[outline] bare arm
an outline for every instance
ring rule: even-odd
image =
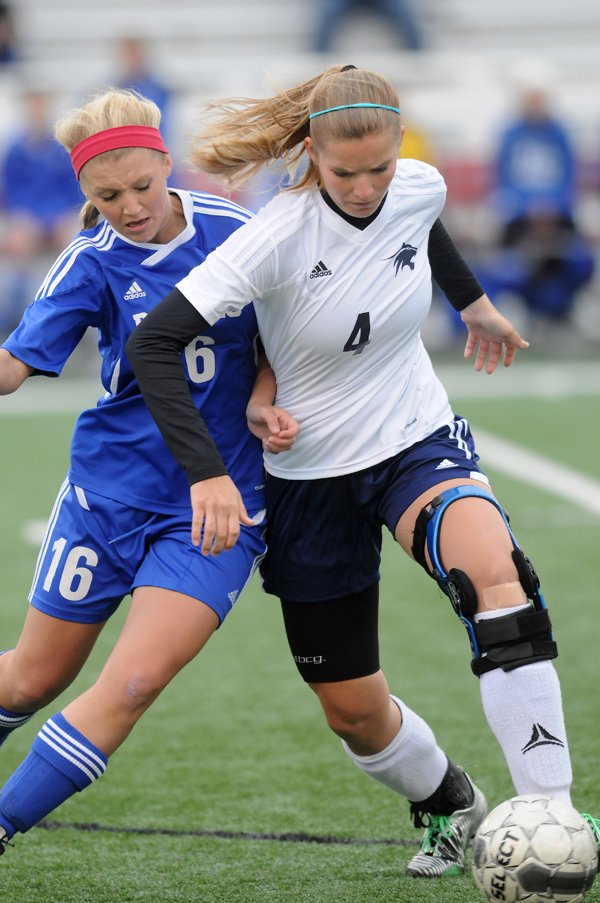
[[[7,395],[13,393],[22,385],[26,378],[32,374],[33,370],[31,367],[12,355],[5,348],[0,348],[0,395]]]
[[[259,360],[259,367],[252,393],[247,406],[246,411],[249,429],[256,436],[262,440],[264,450],[275,454],[289,450],[293,445],[300,428],[296,420],[283,409],[274,405],[276,394],[276,381],[275,376],[265,357],[261,356]]]
[[[488,374],[492,373],[502,358],[505,367],[511,366],[518,349],[526,349],[530,344],[521,337],[511,322],[496,309],[488,297],[484,294],[461,311],[461,318],[469,330],[464,353],[466,359],[471,358],[477,349],[475,361],[475,370],[482,371],[487,358],[485,369]]]

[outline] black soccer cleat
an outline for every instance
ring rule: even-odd
[[[2,855],[5,851],[6,846],[13,846],[7,833],[5,829],[0,824],[0,855]]]

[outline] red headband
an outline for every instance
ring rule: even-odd
[[[131,147],[142,147],[157,150],[166,154],[168,153],[159,130],[152,127],[130,125],[113,128],[101,131],[84,139],[75,145],[70,154],[73,167],[78,180],[82,168],[92,158],[110,150]]]

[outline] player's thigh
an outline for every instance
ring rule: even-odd
[[[422,508],[427,505],[446,487],[469,485],[490,491],[488,477],[479,467],[475,444],[467,419],[455,414],[452,419],[423,439],[382,465],[378,477],[381,487],[381,496],[378,502],[377,514],[407,553],[411,554],[415,522]]]
[[[218,628],[242,594],[265,550],[262,526],[242,527],[236,546],[216,556],[204,555],[192,544],[189,518],[173,517],[164,520],[158,533],[154,536],[133,582],[132,602],[123,628],[101,680],[137,682],[141,693],[153,693],[163,688],[182,667],[199,653],[214,631]]]
[[[308,684],[316,694],[329,720],[343,720],[356,724],[374,717],[387,715],[389,707],[389,689],[387,681],[383,672],[379,670],[371,674],[359,678],[334,682],[315,682]]]
[[[213,610],[195,598],[156,587],[140,587],[134,591],[128,615],[119,637],[100,675],[92,686],[66,707],[65,716],[107,755],[111,755],[123,742],[135,724],[179,670],[200,651],[219,624],[219,618]]]
[[[137,684],[137,693],[155,695],[190,661],[198,654],[220,624],[219,617],[213,609],[196,598],[174,591],[152,586],[142,586],[134,591],[126,620],[100,678],[100,683],[133,686]]]
[[[516,570],[512,558],[513,544],[503,519],[496,507],[480,497],[465,497],[446,507],[439,531],[440,555],[446,571],[455,568],[463,570],[477,587],[489,586],[515,579]],[[395,533],[395,538],[407,553],[412,556],[412,548],[416,519],[423,508],[428,506],[437,495],[450,488],[471,485],[481,490],[481,482],[474,480],[460,478],[441,482],[425,491],[411,504],[400,518]],[[425,547],[426,562],[431,565],[429,554]]]

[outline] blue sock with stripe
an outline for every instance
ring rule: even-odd
[[[26,714],[20,713],[15,713],[5,709],[0,706],[0,747],[13,730],[23,725],[31,718],[33,713]]]
[[[7,781],[0,794],[0,825],[4,827],[9,837],[18,832],[26,832],[76,792],[81,791],[104,773],[107,766],[107,757],[59,713],[46,722],[34,741],[30,752]]]

